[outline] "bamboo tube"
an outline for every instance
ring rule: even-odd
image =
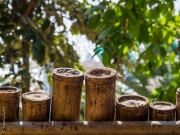
[[[149,118],[150,120],[169,121],[174,121],[175,119],[176,106],[168,102],[158,101],[156,102],[154,102],[150,104],[150,111]]]
[[[145,121],[130,121],[132,122],[124,121],[118,121],[118,135],[151,135],[151,122]]]
[[[50,104],[50,100],[51,96],[45,93],[41,92],[27,92],[22,95],[23,106],[22,107],[22,117],[23,121],[49,121],[49,114]]]
[[[113,135],[117,134],[118,129],[117,122],[118,121],[110,121],[112,122],[106,121],[98,122],[88,121],[90,122],[84,121],[84,135]]]
[[[180,135],[180,121],[153,121],[151,122],[152,134],[157,135]]]
[[[116,118],[117,120],[128,121],[147,121],[148,117],[149,100],[145,97],[136,95],[123,95],[116,99]]]
[[[176,103],[177,111],[176,116],[176,120],[180,120],[180,88],[178,88],[176,94]]]
[[[102,67],[104,68],[96,68],[88,70],[85,74],[86,93],[85,110],[85,120],[90,121],[112,121],[114,120],[115,108],[115,88],[116,76],[116,72],[114,69],[108,68]]]
[[[0,133],[1,134],[2,132],[2,135],[20,135],[22,134],[22,122],[4,122],[6,123],[0,122],[0,128],[1,126],[0,130],[1,128]],[[5,130],[4,128],[5,126]],[[4,131],[4,134],[3,133]]]
[[[20,92],[18,88],[9,86],[2,86],[4,87],[0,87],[0,117],[1,115],[0,120],[0,122],[4,121],[9,122],[18,121],[19,117],[19,92]]]
[[[79,121],[73,122],[69,122],[66,121],[62,122],[53,122],[53,135],[84,135],[84,126],[83,122],[77,122]]]
[[[96,122],[88,121],[78,122],[73,121],[75,122],[7,122],[6,125],[6,130],[5,135],[22,135],[20,134],[27,135],[63,135],[67,134],[72,135],[180,135],[180,121],[128,121],[106,121]],[[0,127],[2,127],[3,122],[0,122]]]
[[[52,83],[53,81],[52,90],[52,105],[51,120],[56,121],[78,121],[80,116],[80,105],[81,97],[82,85],[84,77],[84,75],[81,71],[70,68],[57,68],[56,70],[55,68],[52,74]]]
[[[25,135],[52,135],[53,133],[53,129],[52,122],[23,122],[23,130],[22,134]]]

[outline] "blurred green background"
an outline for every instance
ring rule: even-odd
[[[180,13],[175,7],[178,1],[160,0],[84,0],[0,0],[0,85],[9,85],[18,87],[22,89],[22,93],[35,90],[44,89],[45,86],[50,88],[51,84],[51,72],[53,68],[62,67],[73,67],[80,70],[85,71],[84,67],[80,64],[79,57],[74,49],[76,45],[71,39],[73,35],[82,35],[86,37],[85,45],[90,46],[87,42],[90,42],[95,45],[93,57],[98,55],[104,66],[111,67],[118,71],[123,77],[123,81],[117,81],[117,89],[116,96],[123,94],[139,94],[147,97],[152,101],[162,100],[171,102],[175,104],[175,100],[176,90],[179,86],[180,82],[180,57],[180,32]],[[85,90],[83,85],[82,102],[82,107],[81,114],[84,113]],[[46,78],[47,83],[45,84],[42,78]],[[83,114],[80,118],[83,119]]]

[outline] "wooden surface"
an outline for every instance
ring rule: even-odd
[[[180,135],[180,121],[106,121],[98,122],[88,121],[66,122],[61,121],[57,122],[6,122],[5,124],[6,128],[5,133],[4,135]],[[4,123],[0,122],[0,127],[2,127]],[[0,129],[0,135],[2,130],[3,129]]]

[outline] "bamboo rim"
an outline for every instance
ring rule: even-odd
[[[65,81],[70,82],[82,82],[84,79],[84,73],[81,71],[73,68],[69,68],[63,67],[65,68],[57,68],[53,70],[51,75],[52,77],[53,78],[54,78],[61,81],[64,81],[67,82]],[[73,70],[77,72],[79,74],[72,74],[65,76],[67,75],[62,75],[64,74],[57,72],[60,70]]]
[[[155,101],[157,102],[154,102],[150,104],[150,108],[154,109],[152,110],[163,111],[169,111],[176,110],[176,106],[173,104],[169,102],[159,101]],[[171,106],[171,108],[167,108],[163,109],[164,108],[161,109],[154,107],[156,105],[167,105]]]
[[[138,106],[138,108],[143,108],[147,108],[149,105],[149,99],[143,96],[135,95],[123,95],[119,97],[116,99],[116,105],[120,106],[122,110],[123,109],[136,110],[137,108],[136,106],[128,106],[124,105],[120,102],[125,101],[132,99],[130,100],[136,99],[140,100],[145,101],[145,104],[141,106]]]
[[[48,94],[43,92],[27,92],[22,95],[22,99],[27,101],[38,102],[36,103],[47,101],[51,99],[51,95]],[[38,94],[43,96],[43,95],[47,97],[40,99],[42,100],[38,100],[31,98],[27,97],[28,95],[32,95],[30,94]],[[37,98],[38,98],[38,97],[37,96]]]

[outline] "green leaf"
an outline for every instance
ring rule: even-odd
[[[36,59],[38,63],[42,63],[45,53],[45,49],[44,46],[40,43],[42,42],[33,42],[32,45],[33,45],[32,48],[33,55],[35,59]]]
[[[101,10],[105,8],[104,5],[100,4],[97,6],[92,7],[84,13],[85,15],[90,13],[94,11]]]
[[[132,9],[133,4],[133,0],[126,0],[126,8],[130,10],[131,9]]]
[[[145,24],[142,24],[140,27],[140,32],[139,37],[140,35],[140,41],[143,42],[148,43],[149,39],[149,35],[148,28]]]
[[[103,52],[102,55],[102,61],[104,65],[105,66],[109,66],[110,64],[110,58],[107,52]]]
[[[98,26],[100,21],[100,16],[101,18],[100,14],[98,14],[94,16],[90,19],[88,26],[89,29],[94,29]]]
[[[100,35],[99,34],[98,40],[102,40],[108,33],[110,31],[111,27],[106,28]]]
[[[127,54],[128,50],[128,46],[125,46],[123,49],[123,54]]]
[[[49,19],[46,19],[42,26],[43,31],[44,30],[47,29],[48,26],[50,26],[50,22]]]

